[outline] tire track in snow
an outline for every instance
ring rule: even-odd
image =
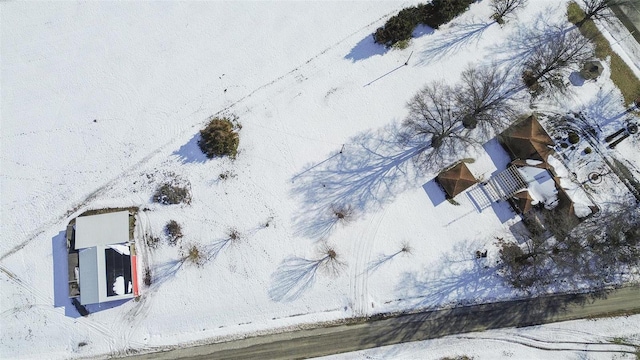
[[[477,336],[457,336],[456,338],[467,340],[491,341],[511,343],[541,350],[552,351],[608,352],[636,354],[635,345],[629,344],[618,344],[607,342],[590,342],[536,339],[536,338],[525,336],[518,334],[507,334],[504,336],[489,337]]]
[[[113,185],[122,179],[125,175],[137,170],[156,156],[166,156],[162,152],[184,142],[183,137],[193,133],[193,130],[199,128],[208,121],[214,117],[221,115],[250,98],[255,94],[281,81],[315,60],[337,46],[346,41],[355,35],[397,12],[399,10],[394,10],[351,33],[344,38],[326,48],[300,65],[269,82],[257,87],[253,91],[228,105],[203,121],[199,121],[178,134],[172,139],[154,150],[137,162],[123,171],[106,183],[99,187],[84,198],[72,205],[72,209],[60,216],[48,221],[26,236],[26,239],[21,242],[0,257],[0,261],[15,253],[23,248],[29,243],[45,232],[49,228],[62,221],[70,215],[74,213],[86,204],[108,190]],[[186,116],[183,120],[200,111],[199,109]]]
[[[232,103],[215,114],[214,116],[220,115],[229,110],[238,104],[251,97],[256,93],[282,80],[298,71],[303,67],[314,61],[314,60],[323,55],[335,47],[346,41],[353,36],[382,20],[389,17],[399,11],[397,9],[384,15],[372,22],[351,33],[344,38],[326,48],[319,53],[312,57],[302,64],[277,78],[255,89],[250,93]]]
[[[353,310],[355,316],[366,316],[369,312],[369,304],[368,281],[369,273],[368,266],[371,256],[373,245],[382,221],[386,214],[386,209],[374,214],[360,237],[354,244],[354,252],[356,255],[356,265],[352,268],[351,279],[351,293]]]
[[[25,282],[12,272],[0,264],[0,272],[6,275],[11,281],[28,294],[32,296],[42,304],[40,304],[27,302],[25,305],[8,310],[0,314],[3,316],[9,316],[21,311],[31,311],[35,309],[59,314],[59,312],[50,304],[54,304],[52,299],[37,289]],[[112,329],[100,323],[95,322],[90,319],[81,317],[73,320],[66,317],[62,317],[69,320],[74,324],[79,323],[89,330],[105,337],[109,344],[110,350],[115,344],[115,340]],[[71,306],[71,302],[66,306]]]
[[[53,303],[53,299],[46,295],[42,292],[36,288],[23,281],[15,274],[9,270],[4,266],[0,265],[0,271],[8,277],[10,281],[17,285],[20,288],[27,292],[28,294],[32,295],[35,299],[44,304],[48,304]]]

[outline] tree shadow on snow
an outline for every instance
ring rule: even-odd
[[[366,59],[376,55],[383,55],[388,52],[388,48],[380,44],[375,43],[373,35],[371,34],[366,37],[356,44],[351,50],[345,57],[345,59],[350,60],[354,62]]]
[[[395,258],[399,255],[403,254],[403,250],[399,250],[395,252],[387,255],[388,254],[379,254],[376,259],[369,262],[366,270],[368,273],[372,273],[376,271],[382,266],[387,263],[389,263]]]
[[[200,149],[198,145],[198,141],[200,140],[200,134],[198,133],[193,136],[186,144],[182,145],[179,149],[175,151],[172,155],[178,156],[180,160],[184,163],[203,163],[207,161],[207,157]]]
[[[360,215],[393,201],[396,195],[417,183],[416,175],[410,159],[427,148],[424,142],[416,141],[408,144],[400,140],[398,124],[393,124],[377,131],[367,131],[350,139],[341,151],[337,151],[319,164],[310,165],[303,171],[293,177],[292,195],[300,200],[301,206],[294,219],[294,227],[297,233],[313,239],[325,238],[340,222],[332,208],[351,208],[356,215]]]
[[[442,259],[433,266],[429,266],[427,270],[420,272],[405,273],[402,277],[397,288],[401,302],[407,304],[406,308],[429,308],[453,305],[467,305],[474,302],[492,300],[494,296],[507,290],[501,279],[496,276],[496,269],[494,265],[489,263],[487,258],[476,258],[475,252],[486,250],[492,244],[487,244],[477,241],[468,241],[455,246],[452,252],[443,254]]]
[[[458,25],[450,31],[442,33],[431,41],[428,47],[422,51],[420,59],[418,63],[424,65],[441,59],[447,56],[453,55],[462,48],[475,42],[477,44],[485,30],[496,22],[486,22],[484,23],[466,23]]]
[[[621,102],[614,95],[614,88],[607,91],[599,88],[597,95],[593,97],[589,103],[587,103],[582,111],[584,117],[588,119],[588,123],[597,127],[600,129],[604,128],[608,125],[614,123],[616,129],[624,124],[621,120],[619,124],[615,124],[616,121],[622,119],[627,113],[625,108]]]
[[[498,302],[502,293],[504,300],[514,297],[513,291],[497,273],[496,266],[489,264],[487,258],[476,259],[473,252],[490,245],[477,242],[470,242],[456,247],[452,253],[445,254],[443,260],[435,266],[429,267],[432,271],[406,273],[399,281],[398,291],[404,308],[424,311],[397,316],[388,320],[383,333],[372,333],[361,341],[366,344],[374,343],[378,346],[432,338],[484,329],[535,325],[543,323],[545,319],[564,312],[568,305],[576,304],[580,305],[607,297],[608,291],[600,291],[590,294],[570,294],[558,296],[544,296],[536,298],[524,293],[520,294],[520,300]]]
[[[298,298],[313,285],[320,263],[318,260],[310,260],[298,257],[289,257],[283,261],[272,275],[271,281],[271,285],[268,291],[269,296],[272,300],[280,302],[283,301],[287,302],[295,300]]]
[[[556,9],[545,9],[539,13],[533,21],[529,23],[519,23],[514,31],[505,41],[495,45],[491,49],[491,53],[495,54],[495,63],[502,65],[506,65],[510,67],[517,68],[521,66],[537,52],[542,45],[550,42],[557,41],[564,33],[574,30],[575,26],[568,27],[563,24],[549,22],[554,18],[551,13]]]
[[[151,281],[150,290],[155,290],[168,281],[174,277],[184,264],[184,260],[172,260],[165,262],[151,268]]]

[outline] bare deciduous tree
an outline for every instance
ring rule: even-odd
[[[502,262],[501,273],[505,280],[514,287],[520,289],[530,289],[545,284],[547,280],[545,268],[545,264],[547,260],[548,243],[543,235],[534,235],[532,236],[527,236],[524,242],[524,248],[513,242],[508,242],[501,239],[498,242],[500,258]]]
[[[500,70],[499,66],[490,66],[476,67],[470,66],[461,75],[461,85],[456,95],[457,105],[461,114],[462,123],[466,129],[473,129],[477,127],[488,134],[497,131],[501,131],[503,126],[512,118],[515,112],[508,100],[515,90],[511,85],[509,80],[508,71]]]
[[[500,257],[502,261],[501,273],[507,282],[516,288],[527,289],[542,286],[560,278],[569,279],[573,282],[588,281],[595,286],[602,286],[617,279],[619,275],[640,265],[640,209],[637,204],[622,204],[617,208],[608,210],[604,213],[586,220],[571,230],[551,231],[556,239],[545,239],[545,234],[518,234],[524,242],[524,246],[499,239]],[[553,224],[546,221],[545,226],[550,227],[557,225],[558,221]],[[554,216],[563,216],[558,213]]]
[[[576,25],[580,26],[586,21],[590,19],[606,19],[614,15],[611,11],[607,11],[613,6],[631,4],[631,0],[581,0],[580,3],[581,7],[585,13],[585,17]]]
[[[180,248],[180,258],[179,262],[181,266],[184,263],[188,262],[198,267],[202,267],[208,260],[206,256],[202,250],[201,247],[195,244],[190,244]]]
[[[541,42],[535,49],[524,64],[523,80],[528,87],[533,89],[536,86],[549,86],[562,89],[564,85],[563,77],[563,72],[567,67],[572,66],[580,65],[589,59],[593,57],[593,47],[589,40],[576,31],[557,29],[552,32],[556,34],[554,38],[549,41]]]
[[[415,161],[429,164],[437,164],[447,156],[458,152],[474,141],[463,127],[460,120],[460,113],[456,101],[456,90],[450,86],[441,82],[436,82],[426,86],[413,97],[407,104],[410,113],[403,123],[405,140],[415,140],[422,141],[430,138],[430,150],[428,145],[416,156]]]
[[[332,276],[336,276],[339,275],[346,265],[345,263],[340,260],[338,255],[333,247],[326,242],[322,242],[318,248],[318,257],[316,260],[320,269],[321,270]]]
[[[284,260],[272,276],[272,284],[269,290],[269,294],[270,298],[276,301],[290,301],[298,298],[314,284],[318,270],[322,271],[333,277],[339,275],[346,265],[346,264],[339,260],[339,256],[332,246],[328,245],[326,242],[322,242],[316,250],[318,256],[313,259],[307,259],[299,257],[290,257]]]
[[[500,24],[504,23],[504,18],[512,13],[521,7],[525,7],[529,0],[492,0],[490,6],[494,12],[493,17],[496,21],[496,22]]]
[[[354,209],[352,205],[348,204],[331,204],[331,215],[335,221],[343,224],[347,224],[352,221],[353,221],[354,217]]]

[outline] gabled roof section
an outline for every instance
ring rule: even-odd
[[[532,204],[533,200],[530,193],[526,189],[515,194],[512,198],[516,206],[521,214],[526,214],[531,210],[533,206]]]
[[[129,211],[118,211],[120,212],[107,213],[103,214],[77,217],[76,221],[75,244],[75,249],[80,249],[98,246],[127,243],[129,240]]]
[[[535,116],[532,115],[523,121],[513,125],[506,130],[500,135],[500,139],[503,145],[510,154],[513,159],[520,159],[524,160],[531,159],[542,161],[546,161],[548,157],[553,151],[554,142],[544,129],[540,124]]]
[[[477,180],[470,171],[464,162],[461,162],[449,169],[440,173],[437,177],[437,180],[450,197],[454,197],[468,188],[477,183]]]

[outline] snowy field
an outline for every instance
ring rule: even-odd
[[[437,31],[421,27],[407,50],[388,50],[373,44],[371,33],[402,8],[418,2],[167,2],[1,3],[1,198],[3,240],[0,244],[1,311],[0,358],[68,358],[103,355],[123,355],[129,351],[223,339],[382,312],[481,302],[519,296],[496,276],[497,238],[512,238],[511,227],[520,219],[505,202],[478,209],[472,190],[455,198],[459,205],[449,203],[433,179],[441,169],[413,170],[410,152],[393,141],[396,127],[407,114],[405,103],[429,81],[456,82],[468,64],[487,65],[498,57],[512,57],[506,43],[538,18],[566,25],[566,1],[534,0],[504,27],[492,22],[487,0],[472,4],[469,11]],[[91,316],[81,317],[67,298],[59,264],[66,268],[64,232],[69,221],[90,208],[140,206],[136,229],[141,271],[149,266],[153,281],[138,300],[90,307]],[[537,105],[557,111],[586,111],[601,119],[604,132],[619,127],[625,107],[605,68],[604,77],[578,85],[570,96]],[[196,145],[199,131],[215,115],[236,115],[242,125],[238,158],[206,160]],[[450,160],[474,158],[469,167],[476,177],[487,178],[510,162],[506,153],[495,140]],[[196,244],[212,257],[201,267],[179,263],[180,251],[164,241],[163,228],[172,219],[183,225],[182,245]],[[159,205],[150,200],[157,186],[174,177],[191,186],[191,205]],[[597,200],[603,202],[630,196],[616,179],[605,178]],[[323,245],[333,247],[341,263],[334,273],[314,267],[314,260],[321,258]],[[335,203],[352,208],[351,221],[337,224],[325,221]],[[616,150],[637,170],[640,162],[630,141]],[[156,250],[145,249],[143,237],[161,236],[163,244]],[[233,228],[240,232],[239,240],[221,249],[217,247]],[[488,251],[487,259],[475,259],[476,251]],[[591,168],[585,167],[577,176],[586,178]],[[532,112],[525,98],[521,111]]]
[[[535,359],[556,359],[561,360],[584,359],[597,360],[626,359],[635,360],[640,339],[640,314],[629,317],[571,321],[517,329],[492,330],[445,337],[433,340],[414,342],[331,356],[321,358],[328,360],[351,359],[414,359],[433,360],[447,358],[454,359],[465,356],[472,360]]]

